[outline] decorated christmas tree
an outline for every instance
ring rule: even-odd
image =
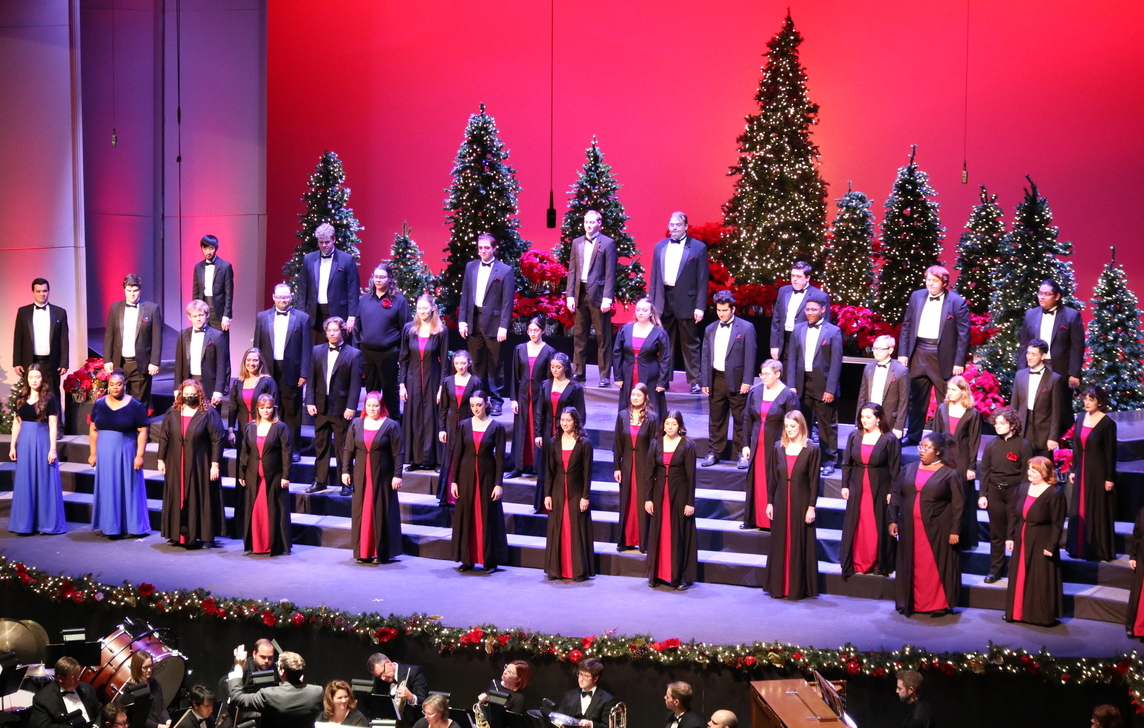
[[[360,256],[358,231],[363,229],[348,204],[351,189],[344,186],[345,178],[342,162],[336,153],[327,150],[323,154],[309,180],[308,188],[302,199],[305,204],[305,212],[300,214],[299,229],[295,234],[299,241],[292,256],[282,269],[284,280],[290,284],[293,290],[297,292],[297,279],[305,255],[318,249],[315,231],[322,223],[329,223],[334,226],[336,233],[336,248],[351,254],[357,260]]]
[[[395,236],[388,263],[396,281],[398,288],[409,300],[411,307],[415,305],[416,300],[423,292],[435,293],[436,279],[424,261],[424,255],[411,236],[411,231],[407,224],[403,224],[402,231]]]
[[[627,215],[618,197],[620,186],[616,181],[610,165],[604,163],[604,156],[594,137],[586,153],[586,161],[575,184],[571,187],[568,208],[563,217],[560,242],[554,252],[561,264],[568,267],[571,241],[583,234],[583,218],[588,210],[598,210],[602,216],[602,233],[615,241],[617,253],[615,300],[629,305],[633,304],[646,293],[643,264],[632,259],[637,253],[632,237],[626,229]]]
[[[830,246],[823,274],[823,285],[830,294],[833,303],[848,306],[869,306],[873,284],[872,249],[874,230],[873,216],[870,210],[871,204],[865,194],[848,187],[848,191],[843,197],[836,200],[838,211],[832,225]]]
[[[1141,324],[1142,313],[1136,296],[1129,288],[1124,270],[1116,260],[1116,249],[1113,245],[1111,261],[1107,264],[1098,280],[1092,301],[1092,318],[1086,330],[1089,360],[1086,376],[1088,383],[1099,385],[1108,391],[1113,411],[1144,409],[1144,329]]]
[[[988,193],[985,186],[981,185],[980,202],[972,211],[964,232],[958,242],[955,268],[960,272],[955,285],[955,290],[966,299],[970,312],[976,314],[987,314],[994,289],[996,272],[1000,264],[1000,253],[1004,240],[1005,233],[1002,208],[996,201],[997,195]]]
[[[930,185],[927,174],[919,168],[916,162],[916,145],[913,145],[907,167],[900,168],[890,196],[885,203],[880,246],[877,253],[881,260],[873,309],[889,322],[896,323],[901,321],[911,292],[924,286],[924,272],[930,266],[940,264],[944,234],[938,215],[939,205],[931,199],[936,193]]]
[[[445,205],[447,223],[451,231],[445,259],[446,264],[439,279],[441,291],[439,303],[443,312],[454,313],[459,303],[464,270],[467,263],[477,258],[476,240],[479,234],[489,232],[498,242],[498,259],[512,266],[519,282],[519,258],[531,245],[520,237],[517,199],[520,189],[514,168],[507,163],[509,153],[498,135],[494,118],[487,113],[482,102],[479,112],[470,116],[463,141],[456,156],[452,173],[453,179]]]
[[[1058,240],[1058,228],[1052,224],[1052,213],[1047,200],[1039,195],[1037,185],[1028,177],[1030,183],[1022,201],[1016,206],[1012,230],[1004,238],[989,308],[991,326],[996,332],[976,351],[976,358],[982,367],[997,376],[1004,396],[1009,398],[1016,369],[1024,366],[1024,353],[1017,351],[1020,328],[1027,310],[1038,305],[1037,295],[1041,282],[1047,279],[1055,279],[1063,291],[1062,303],[1077,308],[1082,306],[1074,294],[1075,284],[1071,263],[1063,259],[1072,253],[1072,243]]]
[[[731,229],[723,262],[739,284],[767,284],[788,276],[792,262],[805,259],[821,271],[824,260],[826,221],[826,185],[819,173],[819,152],[810,135],[810,127],[817,123],[818,106],[809,101],[806,85],[806,73],[799,61],[798,49],[803,39],[788,13],[780,32],[768,44],[767,59],[756,96],[759,112],[746,117],[746,128],[738,140],[739,161],[728,173],[737,177],[732,198],[723,207],[725,225]]]

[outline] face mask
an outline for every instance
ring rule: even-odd
[[[200,403],[198,395],[191,395],[189,396],[184,396],[184,405],[191,407],[198,407]]]

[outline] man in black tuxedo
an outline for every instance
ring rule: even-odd
[[[159,372],[162,355],[163,321],[160,305],[149,301],[141,301],[141,278],[132,272],[123,279],[124,300],[113,303],[109,310],[104,339],[105,372],[109,373],[116,368],[122,368],[126,377],[127,393],[151,408],[152,377]]]
[[[1062,434],[1071,425],[1073,417],[1072,402],[1072,391],[1079,387],[1085,351],[1085,334],[1080,312],[1061,303],[1063,292],[1056,280],[1046,279],[1040,286],[1038,292],[1038,306],[1027,311],[1020,332],[1017,364],[1018,368],[1023,364],[1021,357],[1033,339],[1041,339],[1049,343],[1049,354],[1045,361],[1046,365],[1059,375],[1062,388]]]
[[[874,342],[872,346],[875,362],[866,365],[864,369],[858,399],[859,410],[856,416],[856,426],[859,420],[861,407],[868,402],[882,405],[887,423],[896,437],[902,439],[907,416],[907,408],[909,396],[909,373],[907,368],[897,361],[893,360],[892,354],[897,342],[891,335],[880,335]]]
[[[778,291],[771,320],[770,343],[771,358],[781,361],[789,345],[790,338],[796,324],[806,321],[804,310],[806,301],[818,301],[824,310],[823,321],[830,321],[830,298],[827,294],[810,283],[812,266],[804,261],[797,261],[792,265],[790,273],[790,284],[782,286]]]
[[[500,416],[503,399],[501,394],[503,377],[502,344],[506,339],[511,320],[515,293],[515,277],[511,267],[496,259],[497,242],[491,234],[483,233],[477,239],[478,260],[470,261],[466,266],[462,284],[461,301],[458,313],[458,326],[460,335],[467,340],[467,347],[473,359],[473,371],[485,385],[491,402],[491,415]]]
[[[920,440],[925,421],[932,387],[939,403],[944,400],[948,381],[952,376],[962,374],[966,363],[970,338],[970,315],[965,299],[948,288],[950,276],[948,269],[935,265],[928,268],[925,275],[925,288],[912,292],[901,326],[899,362],[910,369],[910,390],[907,434],[902,444],[916,445]]]
[[[668,711],[664,724],[664,728],[704,728],[704,724],[700,717],[690,709],[693,691],[691,686],[685,682],[679,681],[668,684],[664,698],[665,706]]]
[[[215,724],[213,717],[213,711],[215,703],[215,693],[206,686],[199,683],[190,688],[188,695],[191,703],[190,715],[184,714],[184,717],[174,723],[182,728],[214,728]]]
[[[932,711],[928,703],[921,698],[923,683],[923,678],[919,672],[912,670],[902,670],[897,672],[896,691],[900,701],[906,705],[906,714],[902,724],[902,728],[931,728],[933,724],[931,717]]]
[[[579,688],[566,693],[557,711],[577,719],[581,728],[607,728],[609,712],[616,702],[612,695],[597,686],[603,671],[603,664],[593,658],[586,658],[577,663],[577,679]]]
[[[704,467],[714,466],[724,455],[727,444],[728,416],[734,417],[733,453],[739,453],[738,467],[745,470],[749,463],[741,454],[744,444],[744,407],[747,393],[753,383],[757,350],[754,325],[735,316],[735,298],[730,290],[720,290],[713,295],[718,320],[707,327],[703,338],[701,377],[702,392],[709,396],[709,426],[710,448],[707,456],[700,464]]]
[[[686,214],[675,211],[668,220],[669,237],[658,242],[654,247],[649,297],[669,336],[672,350],[681,352],[691,394],[700,394],[700,341],[697,328],[703,317],[707,302],[708,281],[710,274],[706,245],[687,235],[688,226]]]
[[[1010,406],[1020,421],[1022,434],[1032,447],[1034,456],[1052,457],[1052,452],[1058,448],[1062,430],[1063,388],[1060,383],[1060,375],[1048,368],[1045,362],[1050,344],[1039,338],[1031,341],[1026,348],[1026,366],[1015,373]]]
[[[204,260],[197,262],[193,269],[192,298],[204,301],[210,309],[209,325],[221,334],[225,365],[223,384],[225,393],[229,385],[231,375],[229,341],[229,327],[233,312],[233,269],[230,263],[217,256],[219,241],[215,235],[206,235],[201,238],[200,247]]]
[[[362,363],[360,351],[344,342],[346,333],[345,322],[339,317],[332,317],[325,322],[327,342],[313,347],[305,397],[306,409],[314,419],[315,481],[305,492],[312,493],[319,492],[336,483],[334,478],[341,470],[345,434],[351,421],[355,417],[362,387]],[[329,467],[331,447],[337,460],[338,468],[331,477]],[[340,495],[352,496],[351,486],[342,485]]]
[[[822,320],[824,308],[818,301],[808,301],[804,308],[807,320],[796,325],[791,337],[785,369],[789,385],[800,397],[800,408],[810,429],[817,420],[822,462],[821,475],[830,476],[839,465],[837,400],[840,390],[840,377],[842,366],[842,336],[839,327]]]
[[[304,680],[305,661],[298,653],[284,651],[279,658],[278,669],[280,684],[262,688],[253,693],[244,693],[242,682],[242,670],[247,656],[243,648],[240,655],[236,655],[235,664],[228,681],[228,685],[231,704],[241,709],[259,711],[262,715],[262,726],[278,728],[312,728],[315,721],[322,715],[324,690],[320,685],[305,685]]]
[[[323,223],[314,231],[319,249],[304,256],[297,286],[299,308],[305,311],[311,321],[313,346],[325,344],[326,338],[323,322],[332,317],[344,319],[346,332],[354,332],[356,319],[359,313],[360,290],[361,286],[357,264],[352,255],[336,248],[336,231],[330,223]]]
[[[309,316],[304,312],[291,307],[293,293],[287,283],[276,284],[273,294],[274,306],[257,314],[254,333],[253,344],[271,364],[271,375],[277,385],[282,405],[282,420],[289,428],[295,444],[292,456],[294,463],[299,461],[300,430],[302,417],[302,393],[309,371],[314,348],[310,341],[310,327]]]
[[[598,347],[599,387],[610,387],[613,349],[612,308],[615,287],[617,254],[614,240],[601,233],[602,215],[596,209],[585,212],[583,224],[585,235],[575,238],[571,245],[566,292],[567,309],[575,316],[573,369],[575,378],[581,382],[585,381],[585,355],[590,327],[595,328]]]
[[[367,668],[374,679],[372,693],[406,701],[407,708],[414,708],[421,705],[429,693],[426,677],[420,667],[414,665],[398,664],[382,653],[375,653],[367,660]],[[410,724],[415,721],[415,715],[404,716]]]
[[[70,344],[67,314],[63,308],[49,304],[50,284],[45,278],[37,278],[32,281],[33,303],[19,308],[16,316],[13,349],[13,368],[21,378],[32,363],[40,363],[45,379],[63,409],[60,393],[60,381],[69,368]]]
[[[202,383],[204,391],[211,399],[211,404],[217,408],[225,388],[225,354],[223,347],[221,333],[210,326],[208,322],[210,311],[205,301],[195,299],[187,307],[186,312],[191,325],[180,332],[177,344],[174,375],[175,392],[176,398],[184,380],[194,379]]]
[[[30,713],[30,725],[34,728],[47,728],[51,726],[69,727],[76,724],[67,717],[78,710],[82,715],[82,725],[89,726],[98,725],[101,718],[102,705],[96,696],[94,688],[88,683],[79,681],[83,669],[74,658],[66,656],[60,658],[55,665],[55,680],[38,691],[34,696]]]

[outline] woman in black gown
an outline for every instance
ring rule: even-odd
[[[501,499],[506,436],[504,427],[490,416],[488,396],[478,389],[471,396],[468,403],[473,415],[458,426],[453,456],[451,492],[455,503],[452,538],[454,560],[462,563],[458,571],[470,571],[479,563],[489,573],[493,573],[508,560],[508,545]]]
[[[651,406],[660,418],[666,411],[666,392],[672,376],[672,355],[669,336],[662,326],[650,300],[644,298],[637,302],[634,311],[636,320],[621,327],[616,336],[613,355],[616,386],[620,388],[619,408],[624,409],[629,402],[631,389],[637,383],[645,383],[649,390]]]
[[[744,408],[744,431],[749,438],[749,446],[745,446],[742,454],[749,460],[746,484],[746,505],[743,524],[739,528],[769,530],[771,523],[766,513],[769,462],[775,443],[780,440],[786,412],[798,410],[800,406],[798,396],[782,382],[783,366],[778,360],[768,359],[763,362],[760,368],[761,384],[753,386],[747,395]]]
[[[543,506],[548,513],[545,567],[548,579],[570,579],[580,582],[595,574],[593,529],[589,500],[594,449],[583,430],[579,411],[574,407],[564,407],[558,420],[560,433],[550,440],[546,449],[546,488]]]
[[[454,352],[452,359],[453,373],[443,378],[438,395],[438,440],[442,445],[438,496],[441,506],[451,506],[453,502],[449,485],[454,480],[450,471],[453,461],[453,444],[456,439],[456,431],[460,422],[473,416],[468,404],[474,392],[483,389],[483,384],[479,377],[472,374],[472,358],[467,350],[460,349]]]
[[[172,544],[193,548],[211,544],[222,531],[224,518],[220,484],[220,464],[225,431],[221,418],[206,398],[201,384],[192,378],[182,382],[172,407],[166,414],[157,434],[158,454],[158,471],[165,476],[161,534]]]
[[[387,563],[402,554],[401,518],[397,492],[401,485],[403,459],[401,426],[386,412],[383,395],[373,390],[366,395],[362,416],[354,420],[347,431],[342,459],[342,484],[353,487],[352,516],[352,540],[355,559],[360,563]]]
[[[442,379],[447,359],[448,334],[441,321],[436,303],[429,294],[422,294],[417,301],[415,319],[404,327],[400,339],[400,354],[398,362],[398,376],[400,400],[405,403],[405,411],[401,420],[404,437],[404,451],[411,470],[432,469],[437,467],[439,404]]]
[[[1073,447],[1073,466],[1069,478],[1074,487],[1069,509],[1067,543],[1068,553],[1074,558],[1090,560],[1108,561],[1116,558],[1114,525],[1117,434],[1117,424],[1105,413],[1109,407],[1108,394],[1101,386],[1090,386],[1083,395],[1084,412],[1078,416],[1074,426]]]
[[[643,506],[643,497],[649,475],[647,454],[653,441],[659,433],[658,418],[648,405],[648,386],[641,382],[631,388],[629,408],[619,411],[616,419],[613,448],[615,480],[620,484],[619,507],[619,529],[617,543],[617,551],[646,551],[648,516]]]
[[[933,420],[933,431],[947,435],[952,439],[955,464],[963,479],[965,504],[971,504],[978,498],[974,485],[978,464],[978,453],[980,448],[981,418],[974,406],[974,399],[969,382],[962,376],[958,375],[949,379],[945,401],[938,406]],[[970,550],[976,547],[978,540],[977,510],[967,506],[963,511],[960,535],[961,549]]]
[[[799,410],[785,414],[782,437],[772,448],[769,470],[767,515],[772,521],[767,573],[767,591],[774,597],[795,600],[818,595],[818,569],[816,547],[816,505],[819,489],[821,455],[818,446],[810,441],[806,421]]]
[[[238,468],[238,483],[243,489],[245,502],[244,549],[247,554],[289,554],[291,541],[290,496],[288,488],[292,449],[288,427],[280,421],[274,395],[265,392],[257,399],[255,420],[247,425],[241,439]]]
[[[580,423],[586,422],[586,411],[583,387],[571,378],[572,368],[567,355],[559,352],[552,356],[549,369],[552,378],[542,385],[533,409],[535,439],[534,445],[542,449],[540,461],[537,466],[537,489],[534,498],[534,506],[537,514],[545,511],[543,500],[546,492],[545,471],[549,456],[547,449],[552,439],[560,433],[559,422],[559,414],[567,407],[577,408]]]
[[[647,557],[649,587],[655,587],[661,583],[685,591],[695,583],[698,569],[698,542],[694,503],[695,493],[695,444],[687,437],[681,411],[669,409],[662,422],[662,435],[654,439],[648,454],[648,474],[645,487],[645,509],[651,518],[648,530]]]
[[[535,437],[533,411],[544,382],[550,379],[550,361],[556,350],[543,341],[544,324],[542,318],[536,317],[529,321],[527,329],[529,340],[516,346],[513,356],[508,395],[514,417],[513,448],[514,469],[509,477],[517,477],[523,474],[536,475],[540,451],[534,444]]]
[[[860,572],[886,576],[893,571],[896,542],[889,535],[886,504],[891,488],[900,468],[900,442],[891,432],[882,405],[866,402],[859,411],[859,428],[851,432],[843,456],[843,485],[840,496],[847,502],[839,557],[844,578]]]
[[[1010,534],[1005,547],[1013,554],[1007,593],[1006,620],[1053,627],[1063,614],[1063,591],[1059,547],[1066,514],[1066,498],[1057,483],[1052,462],[1047,457],[1037,456],[1028,461],[1027,480],[1018,486],[1016,496],[1010,504]]]

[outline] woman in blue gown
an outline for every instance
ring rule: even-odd
[[[23,534],[41,533],[48,534],[60,534],[66,532],[62,487],[56,453],[59,404],[44,377],[39,364],[33,364],[26,371],[22,388],[17,400],[13,421],[10,456],[16,463],[9,526],[9,532]]]
[[[126,394],[125,375],[121,369],[115,369],[108,378],[108,394],[97,401],[93,407],[89,432],[90,448],[89,464],[95,469],[92,528],[112,538],[124,535],[142,537],[151,532],[143,473],[143,457],[148,438],[149,424],[146,404]]]

